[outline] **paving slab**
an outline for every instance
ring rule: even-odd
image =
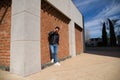
[[[67,59],[65,61],[61,61],[61,66],[52,65],[52,66],[46,68],[37,73],[24,77],[18,76],[18,75],[3,71],[0,70],[0,80],[120,80],[120,75],[119,77],[120,71],[120,58],[116,57],[106,56],[91,54],[83,53],[79,55],[78,56]]]

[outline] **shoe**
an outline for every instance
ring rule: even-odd
[[[58,62],[57,61],[54,65],[60,66],[61,64]]]
[[[51,63],[54,63],[54,59],[53,60],[52,58]]]

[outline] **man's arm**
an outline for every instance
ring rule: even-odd
[[[54,33],[54,31],[52,31],[48,33],[48,40],[50,43],[51,37]]]
[[[52,31],[47,34],[50,36],[54,34],[54,31]]]

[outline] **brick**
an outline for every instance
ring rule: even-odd
[[[76,46],[76,53],[78,54],[82,53],[83,49],[83,45],[82,41],[83,37],[82,38],[83,33],[81,32],[83,32],[81,28],[80,29],[80,25],[79,27],[76,23],[75,26],[75,34]]]
[[[11,18],[11,8],[9,8],[5,16],[1,25],[0,26],[0,65],[9,66],[10,64],[10,32]],[[2,8],[0,12],[0,19],[1,17],[2,16],[5,9],[6,8]]]

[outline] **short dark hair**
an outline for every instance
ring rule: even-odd
[[[60,27],[57,26],[54,28],[60,30]]]

